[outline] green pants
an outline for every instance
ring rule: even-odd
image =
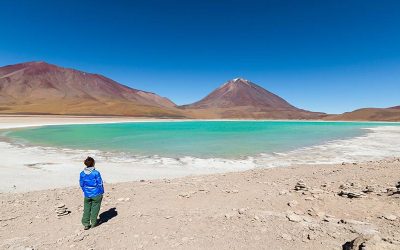
[[[84,197],[84,209],[82,219],[82,223],[85,227],[88,226],[94,227],[98,224],[98,219],[97,219],[100,209],[103,196],[104,195],[100,195],[95,197],[89,198]]]

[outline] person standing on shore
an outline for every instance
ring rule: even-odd
[[[100,172],[95,169],[95,161],[92,157],[88,157],[84,162],[85,166],[84,170],[80,174],[80,186],[84,194],[84,209],[82,219],[82,223],[85,230],[98,226],[98,217],[104,192],[103,182],[101,177]]]

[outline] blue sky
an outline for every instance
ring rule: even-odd
[[[168,97],[178,104],[187,104],[198,100],[229,79],[243,77],[252,81],[279,95],[300,108],[331,113],[339,113],[363,107],[386,107],[400,104],[400,0],[349,0],[345,1],[329,0],[299,0],[244,1],[226,0],[178,1],[174,0],[162,1],[148,0],[144,1],[75,1],[14,0],[1,2],[0,65],[38,60],[95,73],[99,73],[131,87],[155,92]]]

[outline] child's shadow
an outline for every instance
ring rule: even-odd
[[[99,216],[100,220],[100,224],[106,223],[107,222],[111,219],[117,216],[118,215],[118,211],[117,213],[115,206],[114,208],[110,208],[109,210],[102,212]]]

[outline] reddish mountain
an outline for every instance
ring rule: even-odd
[[[37,113],[62,114],[118,115],[147,116],[182,116],[181,111],[174,107],[177,106],[168,99],[164,98],[152,93],[130,88],[114,81],[101,75],[88,73],[72,69],[64,68],[53,65],[43,62],[30,62],[19,64],[6,66],[0,68],[0,113]]]
[[[392,107],[389,109],[400,109],[400,106],[394,106],[396,107]]]
[[[319,113],[315,113],[299,109],[290,104],[280,97],[249,81],[241,78],[237,78],[227,82],[200,101],[189,105],[182,106],[181,108],[192,114],[193,116],[211,118],[256,118],[285,119],[315,119],[323,116],[325,114]]]
[[[331,115],[326,117],[325,119],[328,120],[352,121],[386,121],[393,122],[400,121],[400,108],[398,107],[395,107],[391,108],[369,108],[359,109],[351,112],[347,112],[339,115]]]

